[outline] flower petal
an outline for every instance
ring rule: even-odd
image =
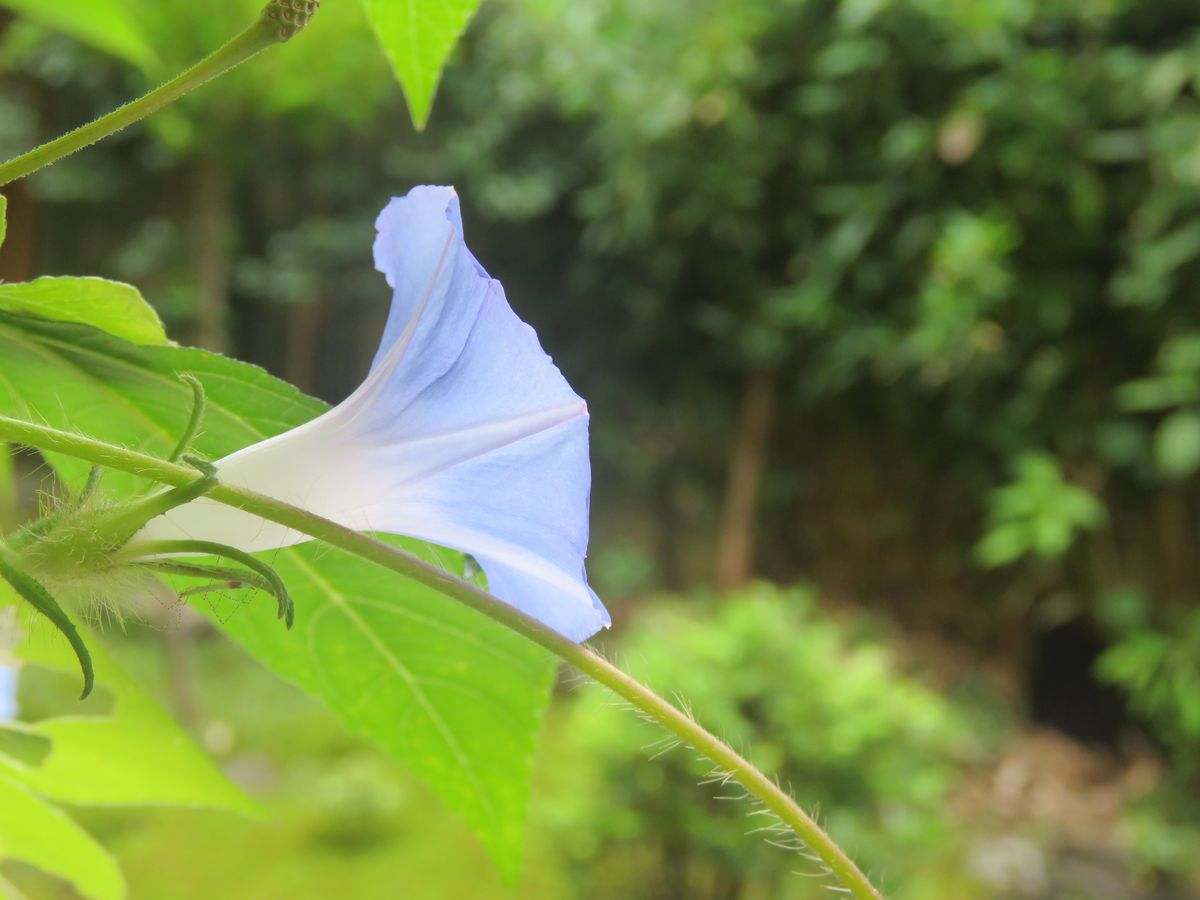
[[[510,309],[501,287],[474,259],[463,241],[457,198],[452,189],[424,187],[392,201],[377,220],[376,265],[394,288],[393,304],[382,342],[366,380],[348,400],[312,422],[233,454],[218,463],[222,480],[273,496],[358,530],[406,534],[473,554],[486,573],[492,593],[572,639],[582,640],[609,624],[608,614],[585,581],[590,481],[586,407],[541,348],[534,332]],[[150,523],[142,534],[152,539],[182,534],[260,551],[308,539],[303,535],[211,501],[198,500]]]
[[[17,690],[18,674],[15,668],[0,664],[0,722],[8,721],[14,719],[17,713]]]

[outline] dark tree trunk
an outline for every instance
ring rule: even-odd
[[[716,551],[716,585],[723,590],[733,588],[743,583],[753,575],[759,490],[768,450],[773,414],[776,375],[774,370],[764,365],[750,370],[745,383],[738,425],[730,455],[724,501]]]
[[[653,481],[654,507],[657,520],[658,554],[663,586],[670,590],[680,590],[684,588],[686,580],[682,548],[682,536],[683,518],[680,514],[678,492],[674,465],[665,465],[658,471]]]
[[[202,157],[197,164],[194,204],[194,239],[197,286],[193,339],[198,346],[218,352],[229,350],[229,299],[232,184],[228,171],[220,161],[210,157]]]
[[[0,248],[0,281],[23,281],[32,278],[34,266],[36,207],[23,180],[4,186],[3,193],[7,200],[7,234]]]
[[[292,384],[309,393],[316,393],[316,369],[315,362],[318,354],[320,333],[322,322],[322,305],[318,300],[290,305],[288,311],[286,325],[286,342],[284,364],[284,378]]]

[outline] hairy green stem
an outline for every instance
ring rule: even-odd
[[[783,789],[732,748],[700,725],[697,721],[587,647],[574,642],[473,585],[406,552],[311,513],[253,491],[219,483],[206,495],[210,498],[280,524],[375,563],[428,586],[476,610],[528,638],[602,684],[709,759],[786,824],[852,895],[860,900],[883,900],[868,878],[822,828]],[[61,453],[177,487],[195,480],[194,469],[78,435],[0,415],[0,439]]]
[[[240,64],[269,46],[289,39],[307,20],[283,23],[279,17],[280,3],[272,0],[257,21],[216,51],[186,71],[146,94],[91,122],[0,165],[0,186],[30,174],[112,134],[173,103],[189,92]]]

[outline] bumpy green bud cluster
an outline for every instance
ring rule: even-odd
[[[275,28],[281,41],[286,41],[303,29],[319,7],[319,0],[271,0],[263,11],[263,18]]]

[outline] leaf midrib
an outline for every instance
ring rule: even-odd
[[[470,780],[473,791],[480,799],[489,823],[494,824],[496,820],[496,813],[490,793],[484,789],[477,772],[462,749],[449,726],[439,713],[421,687],[420,682],[358,614],[346,597],[339,591],[299,554],[294,551],[286,551],[296,565],[304,571],[313,584],[319,586],[329,600],[366,639],[380,656],[411,691],[419,707],[425,714],[447,746],[459,767]]]

